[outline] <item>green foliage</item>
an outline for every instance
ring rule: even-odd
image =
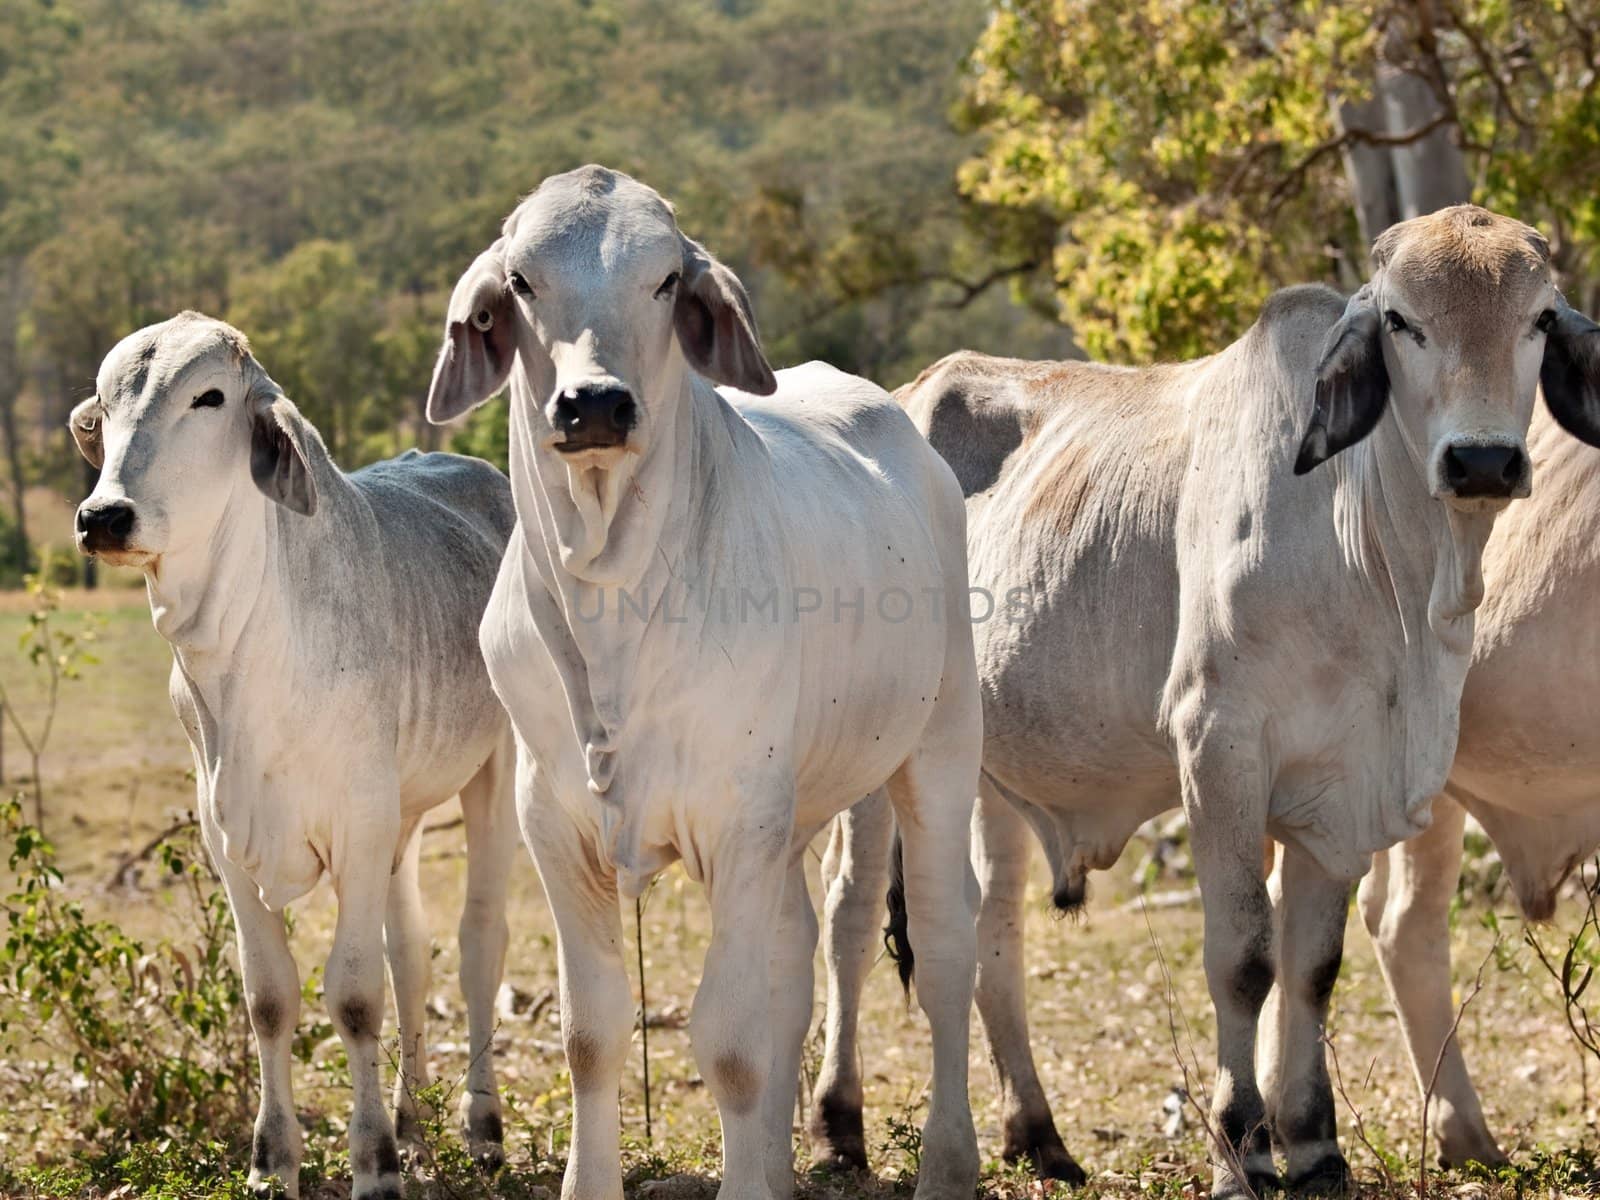
[[[51,845],[36,828],[23,822],[18,801],[0,805],[0,839],[9,844],[9,868],[15,882],[0,901],[6,939],[0,953],[0,1046],[16,1062],[50,1049],[66,1053],[81,1083],[70,1099],[89,1139],[114,1157],[148,1139],[176,1135],[236,1141],[248,1124],[251,1069],[241,981],[231,958],[232,918],[204,866],[192,833],[187,843],[168,842],[160,848],[165,879],[183,910],[186,937],[149,946],[110,921],[93,919],[67,891]]]
[[[80,464],[60,424],[114,342],[135,328],[193,307],[233,321],[347,469],[434,437],[421,413],[450,288],[517,200],[545,175],[595,160],[635,173],[674,199],[683,225],[746,278],[776,365],[818,357],[895,384],[960,343],[1014,353],[1063,352],[1071,343],[1054,325],[1009,307],[995,284],[1048,255],[1048,225],[961,199],[953,171],[972,145],[949,122],[965,55],[984,24],[983,0],[924,5],[913,0],[551,1],[526,6],[485,0],[332,0],[284,5],[263,0],[0,0],[0,156],[0,268],[18,264],[17,301],[18,371],[0,365],[0,408],[21,382],[48,430],[26,470],[74,499],[83,493]],[[501,462],[497,419],[487,414],[462,436],[474,451]]]
[[[1250,322],[1275,279],[1317,277],[1327,270],[1321,258],[1328,233],[1349,226],[1348,201],[1340,191],[1309,190],[1275,223],[1263,221],[1263,186],[1328,136],[1328,94],[1360,87],[1352,71],[1371,61],[1371,4],[1331,6],[1274,0],[1177,5],[1161,0],[1124,4],[1100,0],[1021,0],[1002,6],[976,46],[965,115],[986,134],[985,152],[962,167],[961,187],[980,202],[1047,213],[1060,229],[1052,268],[1063,315],[1095,356],[1138,361],[1209,353]]]
[[[476,456],[492,463],[503,471],[508,470],[509,445],[509,408],[505,402],[492,402],[476,409],[457,430],[451,438],[449,449],[457,453]]]
[[[1438,6],[1434,19],[1397,0],[1327,5],[1310,0],[1174,3],[1169,0],[1006,0],[976,45],[964,108],[965,119],[984,135],[984,150],[960,169],[961,188],[980,203],[1037,215],[1057,230],[1052,274],[1061,313],[1095,355],[1133,361],[1192,356],[1218,349],[1249,325],[1270,288],[1293,282],[1348,282],[1365,273],[1332,105],[1371,96],[1382,29],[1398,38],[1383,54],[1435,80],[1473,174],[1479,201],[1546,227],[1556,238],[1559,266],[1587,276],[1600,233],[1600,204],[1590,183],[1600,162],[1599,3],[1583,0],[1545,6],[1485,0]]]

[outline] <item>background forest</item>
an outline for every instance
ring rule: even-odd
[[[506,406],[490,403],[455,430],[428,427],[421,414],[450,287],[520,197],[546,175],[594,160],[637,174],[674,200],[682,223],[748,284],[774,366],[820,358],[895,387],[950,350],[1139,362],[1210,353],[1249,326],[1271,289],[1295,281],[1357,287],[1371,238],[1392,222],[1469,198],[1539,226],[1571,302],[1600,317],[1600,0],[493,0],[0,0],[0,590],[0,625],[1,764],[0,969],[0,1197],[244,1197],[256,1074],[228,912],[193,834],[191,752],[165,698],[172,660],[130,572],[106,572],[96,593],[51,585],[98,582],[71,548],[73,508],[94,482],[64,427],[112,344],[138,327],[194,307],[238,324],[347,469],[419,444],[505,458]],[[1512,1167],[1434,1174],[1426,1119],[1368,939],[1353,917],[1329,1044],[1344,1141],[1368,1194],[1394,1200],[1600,1194],[1600,1016],[1578,1003],[1600,961],[1600,917],[1591,870],[1553,932],[1522,925],[1488,839],[1474,834],[1450,921],[1463,1037]],[[1031,1040],[1063,1134],[1094,1175],[1083,1197],[1193,1200],[1207,1166],[1204,1129],[1184,1114],[1202,1104],[1214,1024],[1202,968],[1201,915],[1180,825],[1165,825],[1104,876],[1085,924],[1066,929],[1047,917],[1048,880],[1034,878],[1027,902]],[[720,1165],[717,1116],[685,1031],[711,924],[699,891],[677,870],[664,875],[627,933],[643,1019],[623,1095],[624,1149],[632,1200],[709,1200]],[[559,1188],[572,1112],[548,906],[524,855],[509,896],[515,943],[497,1008],[511,1165],[491,1179],[466,1158],[446,1116],[430,1123],[408,1196],[550,1200]],[[920,1165],[927,1034],[883,964],[869,988],[862,1037],[872,1176],[803,1175],[802,1200],[904,1200]],[[350,1074],[311,968],[293,1046],[307,1200],[346,1200]],[[454,927],[466,878],[451,816],[440,814],[421,861],[436,959],[428,1007],[437,1082],[422,1099],[447,1114],[468,1064]],[[1004,1113],[975,1038],[972,1066],[985,1198],[1062,1196],[998,1157]],[[330,888],[295,906],[293,942],[303,964],[326,959],[335,921]]]
[[[1360,0],[1350,3],[1069,0],[437,0],[0,0],[0,489],[5,496],[0,578],[16,578],[43,545],[69,546],[71,507],[91,485],[62,425],[110,345],[134,328],[192,306],[237,323],[348,469],[420,442],[502,456],[504,406],[490,406],[454,435],[429,429],[419,416],[450,284],[519,197],[545,175],[593,159],[637,174],[677,201],[683,226],[737,268],[750,287],[775,364],[821,358],[894,387],[945,352],[964,346],[1020,356],[1092,355],[1122,362],[1208,352],[1247,326],[1271,287],[1318,278],[1350,289],[1364,274],[1364,244],[1392,220],[1470,197],[1542,226],[1575,302],[1594,308],[1600,113],[1600,4],[1592,0]]]

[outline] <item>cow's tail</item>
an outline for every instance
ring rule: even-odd
[[[892,841],[889,885],[886,897],[887,921],[884,931],[885,950],[897,966],[899,977],[908,999],[914,976],[915,958],[910,938],[908,913],[906,905],[903,848],[900,832],[896,823]]]

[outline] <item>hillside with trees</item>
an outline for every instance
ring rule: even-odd
[[[966,58],[986,19],[978,0],[926,6],[914,0],[543,0],[527,4],[486,0],[0,0],[0,344],[0,413],[11,573],[27,558],[26,540],[66,542],[70,506],[87,488],[62,424],[72,403],[90,393],[99,360],[123,334],[188,307],[225,317],[247,331],[263,363],[318,426],[345,467],[441,439],[420,417],[450,287],[517,200],[547,174],[594,160],[637,174],[676,202],[682,224],[745,276],[776,364],[823,358],[893,386],[945,351],[967,344],[1010,353],[1067,354],[1071,339],[1048,318],[1008,304],[1004,282],[1048,258],[1049,222],[960,197],[955,169],[977,144],[951,122]],[[489,406],[455,444],[497,458],[503,437],[504,406]]]

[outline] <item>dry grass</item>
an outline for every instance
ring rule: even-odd
[[[1162,1136],[1163,1102],[1181,1077],[1173,1057],[1162,974],[1150,933],[1158,939],[1202,1066],[1209,1072],[1214,1028],[1200,966],[1201,919],[1194,905],[1156,909],[1147,918],[1132,904],[1132,856],[1099,880],[1086,922],[1065,925],[1048,915],[1043,878],[1035,882],[1031,901],[1029,985],[1036,1057],[1066,1143],[1095,1176],[1091,1189],[1109,1195],[1187,1192],[1210,1176],[1196,1121],[1175,1141]],[[65,693],[63,723],[45,769],[52,822],[71,888],[139,933],[157,932],[166,912],[157,896],[107,896],[103,885],[121,855],[164,826],[189,799],[188,752],[164,695],[168,660],[137,594],[119,593],[101,611],[101,663]],[[643,951],[649,976],[655,1141],[645,1148],[638,1055],[624,1080],[631,1193],[652,1178],[684,1171],[695,1177],[652,1196],[711,1195],[718,1151],[716,1112],[695,1068],[682,1018],[691,1002],[709,925],[700,891],[674,869],[648,894]],[[1462,1033],[1492,1127],[1525,1163],[1535,1146],[1578,1147],[1591,1142],[1595,1116],[1557,994],[1513,936],[1462,1023]],[[1349,1102],[1358,1108],[1368,1144],[1404,1168],[1386,1191],[1407,1192],[1415,1173],[1421,1105],[1370,947],[1354,913],[1331,1033]],[[930,1073],[925,1028],[919,1012],[907,1009],[886,963],[869,982],[866,1013],[868,1140],[879,1181],[812,1179],[802,1194],[840,1199],[903,1193],[914,1147],[904,1130],[921,1125]],[[537,1018],[505,1010],[497,1064],[510,1107],[507,1124],[512,1170],[498,1191],[532,1195],[555,1185],[569,1127],[570,1098],[554,1003],[536,1004]],[[453,932],[465,881],[459,830],[429,836],[422,871],[436,943],[432,1005],[433,1062],[442,1078],[460,1077],[466,1065],[464,1011],[454,984],[457,956]],[[513,939],[507,983],[524,996],[541,997],[556,985],[552,927],[534,871],[522,858],[511,889]],[[73,1131],[61,1117],[65,1095],[5,1095],[7,1074],[0,1070],[0,1160],[14,1165],[71,1155]],[[296,1082],[314,1153],[328,1154],[335,1176],[347,1097],[337,1040],[328,1037]],[[295,940],[303,971],[321,960],[332,931],[332,897],[323,888],[299,906]],[[984,1154],[998,1154],[998,1114],[980,1039],[973,1038],[973,1103]],[[1478,908],[1466,908],[1451,934],[1460,978],[1465,981],[1494,940]],[[1383,1172],[1342,1110],[1342,1140],[1360,1179],[1379,1188]],[[984,1190],[1006,1197],[1041,1193],[1025,1174],[989,1161]],[[1471,1182],[1449,1173],[1429,1176],[1434,1192],[1521,1193],[1521,1185]],[[27,698],[26,665],[0,655],[8,683]],[[1548,1192],[1553,1167],[1538,1157],[1540,1172],[1523,1183]],[[0,646],[21,619],[0,603]],[[348,1186],[333,1179],[316,1194],[344,1195]],[[312,1009],[301,1014],[305,1029],[325,1016]]]

